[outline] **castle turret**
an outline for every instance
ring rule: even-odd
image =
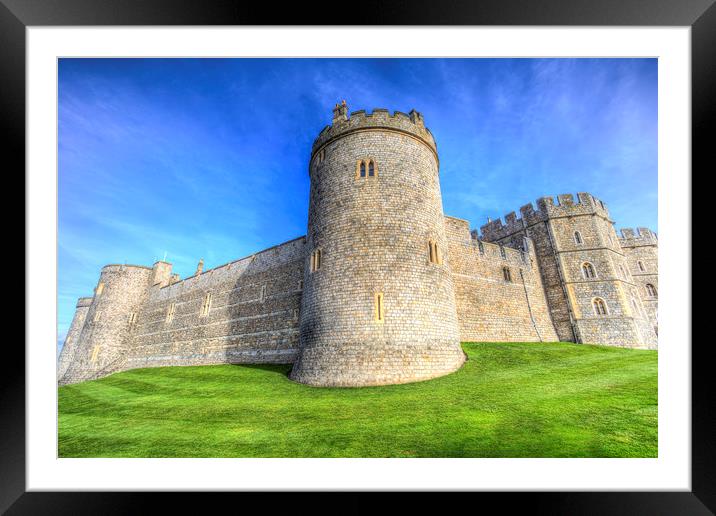
[[[81,348],[80,343],[80,336],[85,323],[87,314],[92,303],[93,298],[90,297],[78,298],[74,315],[69,329],[66,336],[58,361],[57,377],[59,382],[62,380],[70,366],[74,361],[77,351]]]
[[[657,235],[647,228],[628,229],[622,229],[619,241],[627,263],[627,267],[641,297],[641,301],[648,315],[651,324],[656,332],[658,332],[658,242]]]
[[[142,304],[145,299],[157,271],[153,268],[133,265],[106,265],[102,270],[92,301],[87,310],[83,327],[79,339],[80,344],[73,352],[73,360],[60,380],[60,384],[72,383],[93,378],[121,368],[122,361],[127,358],[130,333],[137,322],[137,315]]]
[[[376,109],[371,115],[359,110],[344,118],[346,106],[341,103],[334,111],[333,125],[323,130],[314,143],[309,168],[311,180],[307,242],[307,257],[300,317],[300,352],[290,376],[296,381],[316,385],[353,386],[403,383],[427,379],[452,372],[461,366],[465,358],[460,346],[453,283],[447,260],[447,243],[438,174],[438,158],[436,145],[420,114],[414,111],[409,115]]]

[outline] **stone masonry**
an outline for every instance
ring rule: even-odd
[[[459,341],[568,341],[643,348],[657,348],[658,241],[649,229],[625,230],[618,236],[605,204],[588,193],[543,198],[512,214],[471,231],[467,221],[443,215],[439,181],[439,161],[435,140],[418,112],[359,111],[349,114],[346,104],[336,104],[332,124],[321,132],[314,143],[308,167],[311,181],[307,235],[204,272],[202,259],[194,275],[182,280],[164,260],[151,266],[111,265],[103,267],[93,298],[80,298],[58,362],[58,384],[76,383],[130,368],[231,363],[293,363],[292,380],[318,386],[358,386],[404,383],[445,375],[459,368],[465,360]]]

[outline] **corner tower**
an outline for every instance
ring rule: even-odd
[[[335,106],[332,125],[323,130],[313,144],[309,168],[311,182],[307,238],[307,252],[300,320],[300,351],[290,377],[302,383],[325,386],[360,386],[404,383],[432,378],[456,371],[466,359],[460,345],[453,283],[447,261],[447,243],[438,174],[439,163],[435,141],[418,112],[388,114],[388,110],[376,109],[371,114],[359,110],[349,116],[344,102]]]
[[[141,306],[145,299],[152,282],[157,276],[155,268],[133,265],[110,264],[102,268],[100,277],[92,299],[78,303],[78,310],[82,307],[84,323],[75,344],[64,349],[60,357],[60,363],[66,360],[65,353],[71,354],[71,362],[65,369],[59,380],[60,385],[97,378],[122,369],[127,356],[129,335],[137,321],[137,315]]]
[[[558,195],[556,205],[552,197],[544,197],[537,200],[537,210],[531,203],[520,208],[521,218],[513,212],[505,216],[505,225],[499,218],[481,227],[484,240],[518,248],[523,237],[527,236],[534,241],[539,265],[552,318],[560,340],[628,347],[653,348],[657,347],[657,338],[642,301],[605,203],[588,193],[577,193],[577,198],[570,194]]]

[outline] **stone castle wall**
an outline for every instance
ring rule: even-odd
[[[514,341],[518,342],[535,341],[554,341],[558,340],[549,312],[533,247],[528,245],[528,252],[472,239],[467,221],[446,217],[448,230],[450,263],[455,287],[461,341]],[[509,272],[506,278],[505,267]]]
[[[293,363],[298,346],[298,325],[305,253],[305,241],[302,237],[161,288],[152,289],[139,316],[131,337],[128,354],[127,367],[135,367],[229,363]],[[208,314],[204,315],[202,309],[209,293],[211,297]]]
[[[101,377],[120,370],[143,367],[235,363],[293,363],[292,379],[308,384],[350,386],[413,382],[446,374],[459,368],[465,359],[459,341],[571,341],[643,348],[657,348],[658,239],[645,227],[617,235],[606,204],[587,193],[542,198],[504,217],[482,226],[480,236],[465,220],[444,216],[440,191],[437,147],[420,114],[380,111],[347,113],[347,106],[338,104],[332,122],[314,141],[309,167],[311,182],[307,235],[216,268],[180,280],[166,261],[153,266],[109,265],[102,269],[94,297],[80,299],[58,362],[58,383],[65,384]],[[360,162],[373,164],[373,176],[360,177]],[[603,301],[607,314],[595,312],[595,299]],[[584,264],[592,266],[595,276],[585,277]],[[316,253],[320,253],[320,267],[315,267]]]

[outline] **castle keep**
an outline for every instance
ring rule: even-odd
[[[290,363],[292,380],[318,386],[358,386],[403,383],[437,377],[457,370],[465,360],[460,341],[566,341],[652,349],[657,348],[657,236],[646,228],[616,232],[605,203],[587,193],[543,198],[486,225],[471,231],[468,221],[443,215],[437,146],[420,113],[347,111],[345,102],[335,106],[333,120],[315,139],[309,163],[310,191],[307,235],[204,272],[202,261],[193,276],[182,280],[172,272],[172,265],[162,260],[151,266],[109,264],[102,269],[93,297],[80,298],[58,362],[59,384],[75,383],[138,367],[238,363]]]

